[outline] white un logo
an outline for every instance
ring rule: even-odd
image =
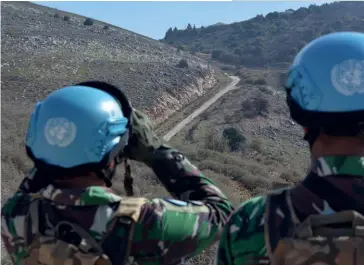
[[[66,147],[70,145],[74,140],[76,136],[77,130],[76,125],[72,122],[68,120],[65,118],[50,118],[46,123],[44,129],[44,134],[47,142],[51,145],[55,145],[59,147]]]
[[[359,94],[364,93],[364,60],[350,59],[352,60],[346,60],[341,63],[334,66],[331,73],[331,77],[332,83],[336,90],[342,94],[349,96],[353,95],[357,93]]]

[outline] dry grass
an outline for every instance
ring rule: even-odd
[[[21,180],[32,165],[31,162],[26,155],[24,143],[26,129],[28,122],[28,115],[25,115],[22,111],[23,109],[27,109],[29,114],[31,110],[31,106],[24,105],[23,108],[10,104],[6,102],[2,102],[1,111],[3,113],[7,111],[8,115],[2,115],[1,124],[2,129],[1,140],[1,177],[1,198],[3,203],[4,199],[10,196],[10,195],[18,186]]]

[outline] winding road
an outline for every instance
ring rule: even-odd
[[[237,88],[236,86],[240,80],[240,78],[236,76],[228,76],[232,79],[231,83],[208,100],[201,106],[188,116],[180,122],[162,137],[166,141],[168,141],[179,132],[189,123],[195,118],[201,114],[205,111],[214,103],[225,94],[228,92]]]

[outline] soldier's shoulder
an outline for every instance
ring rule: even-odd
[[[236,211],[237,215],[239,213],[251,213],[253,212],[259,215],[263,213],[264,213],[264,209],[266,201],[266,196],[256,196],[242,203],[241,204]]]
[[[243,202],[233,214],[230,219],[229,224],[230,230],[229,232],[234,241],[239,240],[248,240],[252,238],[257,233],[264,233],[264,217],[266,198],[265,196],[258,196],[250,199],[250,200]]]
[[[219,252],[224,253],[221,249],[227,249],[227,253],[233,257],[234,257],[235,263],[233,264],[249,264],[249,259],[257,257],[263,257],[265,253],[264,224],[264,217],[266,196],[257,196],[241,204],[239,208],[235,211],[231,217],[227,227],[225,229],[225,240],[221,240]]]

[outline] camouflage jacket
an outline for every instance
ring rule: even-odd
[[[20,264],[27,255],[27,248],[24,243],[24,218],[28,211],[30,199],[36,196],[40,197],[41,205],[39,209],[39,222],[45,231],[62,220],[72,220],[88,230],[96,240],[100,240],[105,231],[112,229],[112,237],[104,251],[113,258],[113,263],[122,264],[123,258],[121,249],[126,242],[130,242],[128,259],[130,263],[141,264],[178,264],[191,257],[198,254],[207,247],[216,242],[220,237],[222,229],[234,209],[227,198],[212,181],[207,178],[178,151],[167,147],[163,147],[156,151],[152,168],[167,190],[173,195],[174,199],[162,198],[149,199],[143,198],[121,197],[108,188],[94,186],[83,189],[58,189],[51,184],[35,193],[29,192],[34,174],[27,176],[14,196],[7,200],[2,209],[1,235],[7,250],[15,264]],[[136,223],[131,237],[127,238],[128,233],[123,225],[117,223],[111,227],[112,219],[121,213],[131,217]]]
[[[344,156],[331,156],[318,159],[311,172],[302,182],[292,188],[282,189],[272,192],[280,196],[289,190],[289,192],[296,218],[301,222],[311,214],[325,214],[347,210],[355,210],[362,214],[364,213],[364,204],[362,203],[364,199],[364,157]],[[267,244],[265,240],[269,238],[270,250],[274,250],[280,238],[290,235],[292,221],[289,216],[285,200],[277,201],[274,210],[269,211],[273,217],[274,222],[268,222],[269,226],[273,225],[275,229],[270,229],[269,237],[265,235],[264,221],[267,217],[265,212],[266,200],[266,196],[257,196],[243,203],[232,215],[228,223],[225,227],[220,241],[217,256],[217,265],[242,265],[269,264],[269,260],[267,252]]]

